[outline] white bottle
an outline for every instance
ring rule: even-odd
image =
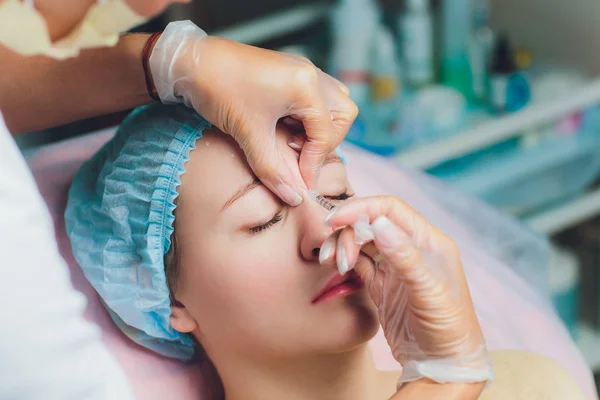
[[[429,0],[408,0],[406,10],[400,18],[399,25],[399,31],[401,35],[402,45],[403,69],[406,85],[412,88],[417,88],[428,84],[432,82],[434,77],[433,48],[433,29],[432,18],[429,4]]]
[[[489,26],[489,15],[490,13],[489,0],[475,0],[473,4],[473,30],[469,42],[469,60],[471,72],[472,87],[474,99],[480,102],[484,102],[488,97],[487,91],[488,83],[488,72],[490,56],[494,42],[494,36],[493,32]]]
[[[331,73],[349,87],[351,98],[360,106],[368,103],[370,77],[369,72],[371,61],[371,53],[377,27],[379,23],[379,14],[376,4],[371,0],[342,0],[334,9],[332,13],[333,41]]]
[[[399,92],[399,80],[401,69],[397,57],[397,52],[394,38],[390,30],[385,26],[380,24],[375,35],[374,48],[371,70],[371,99],[373,103],[383,102],[396,99]]]
[[[360,145],[380,155],[391,155],[397,150],[399,142],[399,119],[400,113],[399,90],[399,79],[400,69],[394,37],[390,30],[380,23],[375,38],[371,72],[371,105],[364,109],[367,125],[367,129]]]

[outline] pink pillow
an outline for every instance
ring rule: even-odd
[[[591,400],[597,398],[591,373],[567,332],[552,311],[532,300],[534,296],[530,288],[510,270],[499,264],[490,269],[476,267],[480,265],[498,263],[469,245],[469,238],[456,221],[427,196],[400,170],[387,161],[353,147],[346,147],[344,152],[349,161],[348,167],[350,178],[356,191],[362,195],[388,193],[402,198],[455,238],[462,238],[461,247],[466,272],[475,305],[490,349],[517,349],[532,350],[552,357],[571,372]],[[175,398],[183,400],[212,399],[211,393],[218,389],[218,380],[211,369],[197,365],[186,364],[159,356],[135,344],[122,334],[112,322],[94,290],[87,281],[72,255],[69,240],[65,232],[63,216],[70,184],[80,165],[99,149],[114,134],[114,128],[26,152],[26,157],[54,221],[57,240],[61,253],[69,265],[73,285],[89,298],[85,317],[99,325],[103,333],[103,340],[120,362],[132,385],[138,398],[151,399]],[[381,331],[370,343],[377,366],[383,369],[400,369],[392,356]]]

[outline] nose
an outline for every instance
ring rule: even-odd
[[[328,211],[307,197],[301,205],[296,208],[299,213],[300,227],[301,232],[300,237],[300,251],[304,259],[308,261],[318,262],[320,249],[324,241],[333,233],[332,229],[324,223],[324,219]]]

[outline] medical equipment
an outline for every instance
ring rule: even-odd
[[[308,190],[308,194],[311,199],[324,208],[329,211],[332,211],[335,207],[335,205],[333,204],[313,190]]]
[[[373,243],[371,242],[374,237],[370,227],[369,218],[367,215],[360,215],[357,221],[353,225],[355,236],[355,240],[357,244],[362,245],[361,251],[371,258],[377,266],[382,259],[381,255]],[[308,190],[308,194],[310,198],[328,211],[331,216],[336,206],[313,190]],[[339,272],[344,275],[343,271]]]
[[[344,83],[349,89],[351,98],[359,107],[368,103],[369,99],[369,69],[370,57],[380,17],[378,6],[373,0],[341,0],[331,14],[333,45],[331,56],[330,73]]]
[[[81,22],[68,35],[53,43],[43,16],[35,9],[34,1],[7,0],[0,3],[0,43],[12,50],[23,55],[45,55],[52,58],[61,59],[77,56],[82,49],[116,45],[119,38],[119,34],[145,21],[145,18],[135,13],[124,0],[100,1],[90,7],[88,12]]]

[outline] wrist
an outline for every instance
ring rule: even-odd
[[[122,60],[126,60],[126,68],[131,71],[127,74],[129,80],[127,84],[132,86],[133,92],[138,101],[135,102],[138,104],[144,104],[153,100],[148,91],[142,59],[142,55],[145,47],[151,34],[125,34],[119,41],[118,47],[124,52],[119,56]]]
[[[161,36],[162,32],[158,32],[150,35],[146,41],[145,45],[142,51],[141,60],[144,73],[145,80],[147,92],[152,99],[156,101],[160,101],[160,99],[154,83],[154,80],[150,71],[149,60],[155,45],[157,41]]]
[[[187,103],[185,93],[186,85],[197,85],[196,80],[203,75],[199,68],[207,64],[207,57],[201,49],[202,43],[207,36],[205,32],[189,21],[178,21],[169,23],[154,45],[148,60],[149,72],[161,101],[165,103],[179,103],[183,101]]]

